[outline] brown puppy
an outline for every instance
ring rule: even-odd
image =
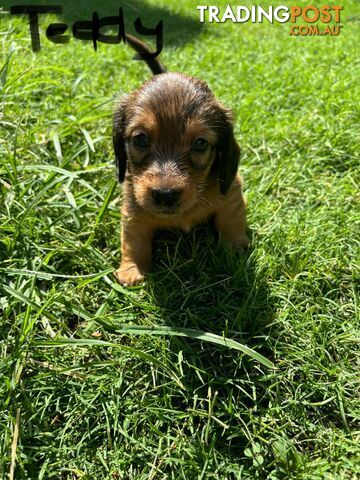
[[[113,140],[120,183],[124,181],[124,201],[122,209],[122,254],[121,265],[115,273],[119,282],[125,285],[132,285],[144,279],[144,274],[150,269],[152,254],[152,240],[155,230],[162,228],[180,228],[188,231],[195,225],[207,220],[210,215],[214,215],[216,227],[221,237],[235,247],[247,247],[245,204],[242,192],[242,181],[237,173],[240,151],[233,134],[233,122],[231,113],[218,102],[205,82],[180,73],[168,73],[156,59],[146,60],[155,76],[134,92],[126,96],[120,101],[114,117]],[[140,54],[150,53],[145,44],[128,35],[127,40]]]

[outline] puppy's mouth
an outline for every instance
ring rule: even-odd
[[[180,213],[180,206],[168,207],[160,207],[156,206],[155,208],[154,206],[153,212],[157,214],[157,215],[166,216],[172,216]]]

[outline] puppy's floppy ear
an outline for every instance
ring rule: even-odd
[[[238,169],[240,158],[240,148],[236,141],[234,136],[232,115],[230,111],[224,109],[224,113],[222,133],[222,137],[217,148],[216,158],[216,162],[218,169],[218,175],[220,186],[220,190],[223,195],[225,195],[234,179]]]
[[[127,101],[127,97],[124,97],[117,106],[114,116],[113,123],[113,145],[115,153],[115,157],[118,179],[120,183],[124,181],[127,165],[127,156],[126,143],[125,130],[127,121],[126,119]]]

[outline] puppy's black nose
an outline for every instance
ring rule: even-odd
[[[152,196],[156,204],[160,206],[165,206],[169,207],[173,206],[178,202],[180,195],[181,192],[178,190],[167,188],[165,189],[153,189],[152,192]]]

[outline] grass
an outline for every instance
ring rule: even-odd
[[[0,117],[0,341],[0,466],[1,478],[32,479],[315,479],[354,479],[359,477],[359,240],[360,222],[359,199],[359,3],[348,0],[345,7],[342,33],[337,37],[289,37],[289,24],[198,24],[195,3],[174,1],[122,3],[128,29],[139,12],[150,26],[163,19],[166,33],[162,59],[170,71],[182,71],[205,79],[223,103],[234,108],[237,134],[243,152],[241,170],[245,183],[252,248],[247,255],[233,254],[216,243],[210,227],[202,225],[189,234],[170,232],[159,234],[154,247],[155,266],[145,285],[125,289],[115,283],[111,272],[119,264],[120,186],[116,185],[111,144],[112,109],[116,97],[139,86],[150,74],[142,63],[131,60],[133,53],[123,45],[100,45],[96,54],[89,43],[71,39],[69,45],[54,45],[45,39],[44,26],[55,18],[40,19],[42,51],[32,54],[26,18],[0,13],[1,112]],[[76,12],[64,1],[64,21],[88,19],[97,2],[82,2]],[[118,5],[115,1],[106,3],[110,15]],[[263,365],[263,357],[276,366]],[[17,3],[2,1],[5,8]]]

